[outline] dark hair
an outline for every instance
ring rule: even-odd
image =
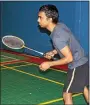
[[[48,4],[49,5],[44,5],[40,7],[39,12],[41,11],[45,12],[45,13],[48,18],[52,18],[52,22],[55,23],[57,23],[58,22],[59,14],[57,9],[56,6]]]

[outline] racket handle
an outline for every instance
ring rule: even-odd
[[[56,61],[58,59],[56,57],[52,57],[51,60]]]
[[[54,60],[53,61],[57,60],[57,58],[53,56],[50,60]],[[42,55],[45,56],[45,53]]]

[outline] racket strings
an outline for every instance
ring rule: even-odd
[[[41,52],[40,52],[36,50],[30,48],[26,46],[25,45],[24,41],[18,37],[10,35],[6,35],[8,36],[4,36],[2,39],[3,44],[8,47],[12,49],[20,49],[25,48],[33,51],[39,54],[43,55],[45,53]]]
[[[9,37],[3,39],[3,40],[5,44],[9,47],[14,48],[18,48],[19,50],[22,46],[23,48],[24,43],[20,40],[17,38],[13,37],[9,38],[11,37],[7,38]]]

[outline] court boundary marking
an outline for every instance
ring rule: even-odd
[[[5,49],[0,49],[2,53],[4,52],[4,53],[7,53],[7,54],[13,54],[13,55],[23,56],[24,58],[27,58],[27,57],[33,57],[33,58],[41,58],[37,56],[34,56],[34,55],[28,55],[29,54],[21,53],[21,52],[15,52],[15,51],[5,50]],[[66,67],[66,69],[64,69],[61,67],[62,71],[66,71],[67,72],[66,69],[69,69]],[[51,67],[55,69],[60,69],[58,67]],[[61,66],[63,66],[62,64]],[[44,60],[44,59],[41,59]],[[45,58],[43,57],[43,58]],[[45,60],[46,61],[46,60]],[[57,65],[58,66],[58,65]]]
[[[15,68],[2,65],[2,67],[6,67],[5,68],[13,70],[24,74],[30,75],[30,76],[38,78],[44,80],[54,83],[59,85],[64,86],[64,84],[50,79],[43,77],[38,76],[31,73],[28,73],[24,71],[17,69],[15,69]]]
[[[38,64],[34,64],[34,63],[27,62],[27,63],[28,64],[17,66],[12,66],[13,68],[16,67],[20,67],[24,66],[33,65],[38,66]],[[64,71],[51,68],[48,69],[59,72],[66,73],[67,75],[67,72],[64,72]],[[15,64],[18,63],[22,63],[20,62],[15,62]],[[24,64],[24,61],[22,61],[23,62]],[[1,66],[3,65],[2,63]],[[6,68],[1,68],[4,69]],[[11,62],[10,64],[12,64]],[[25,63],[26,63],[26,62],[25,62]]]
[[[37,78],[39,77],[40,79],[42,79],[42,77],[31,74],[30,73],[24,72],[22,70],[19,71],[18,69],[14,69],[14,67],[20,67],[20,66],[14,66],[14,67],[3,66],[3,65],[0,66],[5,67],[1,69],[5,69],[7,68],[21,73],[24,73],[24,74],[30,75]],[[58,101],[62,101],[63,100],[63,98],[55,99],[55,100],[47,101],[47,102],[44,102],[37,105],[51,104],[50,103],[58,102]],[[34,65],[38,66],[39,64],[34,64],[34,63],[27,62],[27,63],[30,63],[31,64],[21,65],[21,66]],[[56,71],[55,71],[64,72],[64,73],[67,73],[68,72],[62,71],[62,70],[54,69],[54,68],[49,68]],[[51,79],[43,78],[43,80],[50,80],[50,82],[53,81],[53,83],[56,83],[57,84],[58,82],[54,82],[53,80],[50,80]],[[75,97],[80,95],[84,93],[79,93],[79,94],[76,94],[72,96]],[[65,84],[59,83],[60,85],[62,84],[63,86]],[[19,63],[19,62],[15,62],[15,63]],[[25,60],[23,62],[26,62]],[[26,54],[24,54],[25,55],[27,56]],[[23,55],[23,54],[22,54]],[[29,56],[29,55],[28,56]],[[38,58],[38,57],[37,57]]]
[[[4,58],[6,57],[2,58],[1,57],[1,61],[3,59],[10,59],[8,58]]]
[[[17,59],[13,57],[9,57],[1,54],[1,56],[2,56],[6,58],[11,58],[12,59],[19,60],[21,59]]]
[[[3,62],[1,62],[1,66],[3,63],[4,65],[16,63],[24,62],[31,63],[29,62],[26,62],[28,61],[17,59],[19,60],[14,60]],[[51,68],[48,69],[54,70],[59,72],[68,73],[66,72],[61,70],[55,69],[51,67]],[[40,64],[36,64],[31,62],[34,66],[35,65],[38,66]],[[7,57],[8,57],[8,56],[7,55]],[[11,58],[11,57],[10,56],[10,58]]]
[[[3,66],[3,65],[1,66],[15,71],[29,75],[43,80],[47,80],[47,81],[55,83],[60,85],[64,85],[62,83],[58,82],[45,78],[38,76],[25,72],[21,71],[23,70],[14,69],[13,67]],[[50,101],[43,102],[36,105],[41,105],[50,104],[55,102],[62,101],[64,99],[62,98],[58,98]],[[80,94],[75,94],[71,97],[75,97],[80,95],[84,93],[78,93]]]
[[[10,60],[12,61],[1,62],[0,64],[3,65],[13,64],[22,62],[26,62],[23,60]]]
[[[17,67],[21,67],[31,65],[35,65],[31,63],[26,62],[28,63],[27,64],[18,66],[9,66],[14,68]],[[21,62],[17,62],[15,63],[19,63]],[[5,69],[7,68],[2,68]]]
[[[43,102],[38,104],[39,105],[51,104],[55,102],[62,101],[64,99],[62,98],[58,98],[50,101]],[[79,94],[75,94],[71,97],[74,97],[84,94],[82,93],[77,93]]]

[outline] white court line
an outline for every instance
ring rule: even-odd
[[[10,59],[21,60],[19,59],[15,59],[17,58],[9,57],[4,55],[0,55],[6,58],[12,58]]]

